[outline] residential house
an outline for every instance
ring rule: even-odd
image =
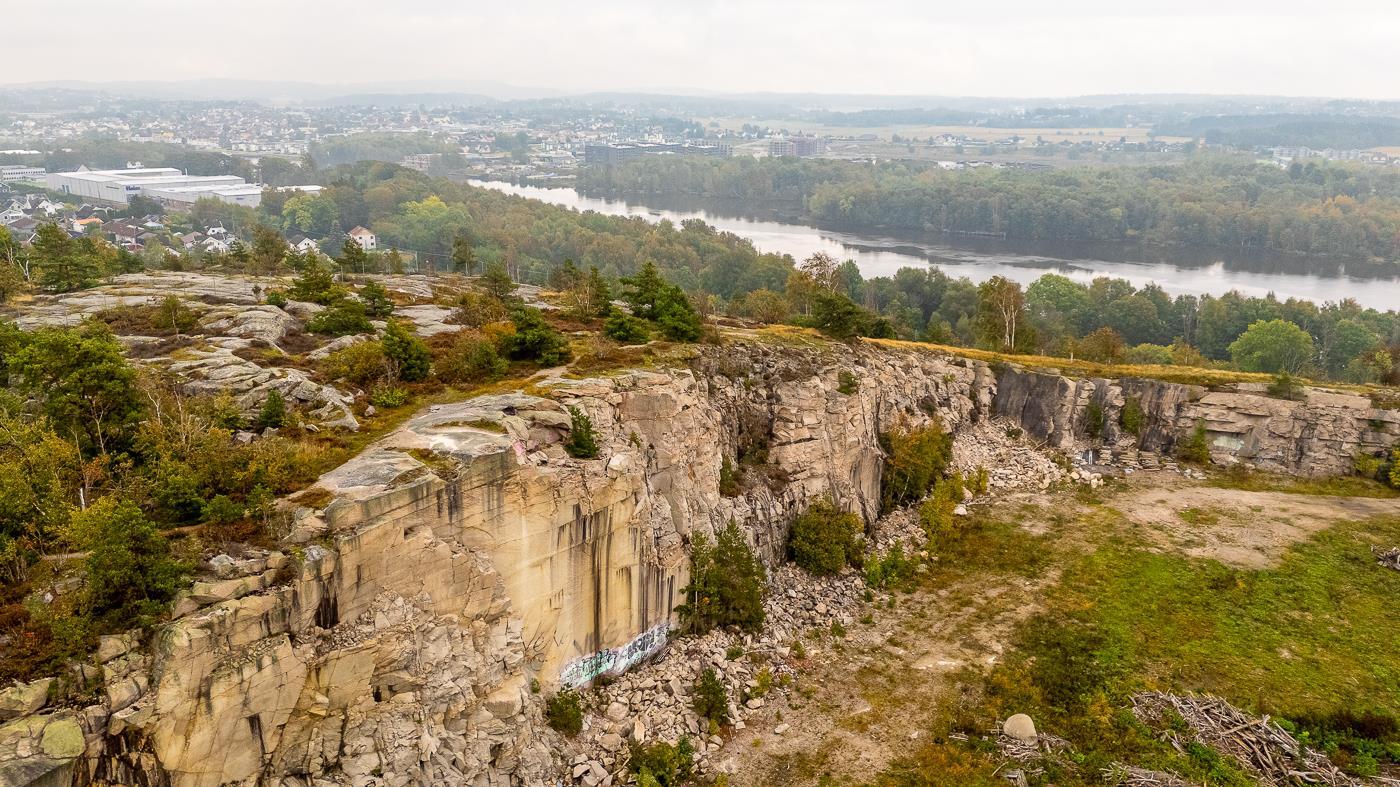
[[[33,218],[26,216],[7,223],[6,228],[10,233],[12,238],[19,243],[24,244],[31,242],[41,222]]]
[[[203,243],[207,236],[200,232],[195,231],[182,235],[179,239],[182,245],[186,249],[191,249]]]
[[[288,246],[299,253],[319,252],[319,247],[316,241],[303,235],[297,234],[288,239]]]
[[[377,247],[377,238],[375,234],[369,230],[361,226],[357,226],[347,233],[353,239],[366,251],[374,251]]]
[[[211,237],[205,239],[202,245],[204,251],[211,253],[218,253],[220,254],[229,252],[232,244],[219,237]]]

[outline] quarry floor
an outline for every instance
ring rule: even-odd
[[[1124,543],[1148,552],[1179,555],[1244,571],[1273,567],[1287,548],[1341,522],[1400,516],[1400,500],[1222,488],[1164,471],[1139,473],[1093,492],[1084,488],[1008,495],[972,513],[983,530],[928,572],[912,593],[897,592],[876,599],[863,621],[851,627],[844,638],[815,635],[803,642],[807,652],[795,691],[765,707],[726,743],[722,757],[736,764],[729,785],[857,784],[867,782],[919,745],[941,703],[1005,655],[1012,646],[1016,625],[1042,609],[1070,561],[1106,543]]]

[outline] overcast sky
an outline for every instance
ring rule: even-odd
[[[670,90],[1036,96],[1131,92],[1247,93],[1400,99],[1400,2],[1381,0],[1174,0],[1146,3],[1129,0],[847,0],[716,2],[712,0],[388,0],[78,0],[44,3],[6,2],[7,50],[8,63],[0,81],[246,79],[354,83],[426,79],[500,83],[563,90]]]

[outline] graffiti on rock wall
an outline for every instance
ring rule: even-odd
[[[657,651],[665,644],[669,630],[669,622],[662,622],[640,634],[627,643],[616,648],[602,650],[571,662],[562,669],[560,675],[560,683],[572,687],[582,686],[600,676],[621,674]]]

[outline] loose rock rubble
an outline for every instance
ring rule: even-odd
[[[1003,419],[991,419],[966,426],[956,433],[953,444],[953,467],[967,477],[982,469],[988,471],[988,487],[992,490],[1044,490],[1066,477],[1065,471],[1038,445],[1024,436],[1020,428]]]
[[[732,761],[713,762],[726,739],[691,707],[693,689],[705,669],[712,668],[725,687],[730,700],[729,713],[734,730],[746,729],[746,719],[770,704],[785,702],[790,679],[797,674],[793,644],[813,631],[852,626],[866,600],[867,587],[861,575],[850,568],[835,577],[815,577],[791,564],[783,564],[771,572],[764,604],[766,623],[762,633],[754,635],[715,630],[702,636],[675,638],[659,656],[591,694],[592,710],[586,715],[584,732],[571,742],[571,774],[576,782],[593,787],[625,782],[627,743],[663,741],[674,744],[686,735],[695,748],[697,767],[702,774],[732,771]],[[878,521],[872,540],[877,552],[885,552],[897,543],[907,552],[919,549],[925,539],[913,509],[902,509]],[[780,723],[771,730],[778,735],[786,733],[790,725]]]

